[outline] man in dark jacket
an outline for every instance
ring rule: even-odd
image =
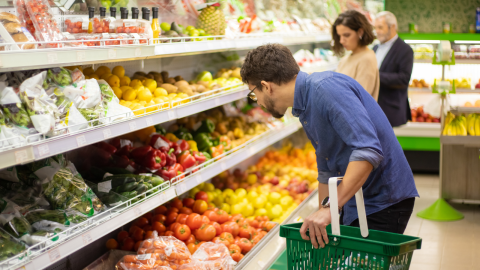
[[[403,125],[409,120],[411,120],[411,114],[408,99],[408,87],[412,71],[414,55],[412,48],[397,36],[397,21],[395,15],[387,11],[385,11],[378,14],[375,23],[375,28],[377,37],[381,44],[375,46],[373,50],[375,51],[380,75],[380,87],[378,103],[386,115],[392,127]]]

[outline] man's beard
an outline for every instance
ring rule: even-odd
[[[274,109],[274,104],[273,100],[266,96],[265,95],[266,110],[274,117],[278,119],[283,117],[285,115],[278,112]]]
[[[388,32],[383,35],[377,35],[377,39],[382,43],[384,43],[388,41],[388,36],[389,38],[391,34],[390,29]]]

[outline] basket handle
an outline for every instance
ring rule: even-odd
[[[332,235],[341,235],[340,230],[340,226],[338,206],[338,196],[337,187],[338,181],[343,180],[343,177],[331,177],[328,182],[330,203],[331,221]],[[365,239],[369,234],[365,208],[362,188],[360,188],[355,195],[356,203],[361,234]]]

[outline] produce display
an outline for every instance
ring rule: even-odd
[[[424,79],[419,79],[421,80],[416,79],[413,79],[410,85],[409,86],[409,87],[422,88],[426,88],[430,87],[430,85],[426,83]]]
[[[471,102],[467,101],[464,105],[466,107],[480,107],[480,100],[476,100],[473,104]]]
[[[411,109],[412,122],[429,122],[438,123],[440,122],[440,118],[433,117],[433,116],[427,113],[425,113],[423,106],[419,106],[419,107]]]
[[[480,136],[480,114],[473,113],[466,115],[468,116],[462,115],[456,116],[450,112],[448,112],[445,121],[444,129],[441,135],[452,136],[468,136],[466,135],[475,136]]]
[[[410,45],[412,48],[414,52],[414,59],[419,59],[432,60],[433,58],[433,54],[434,50],[433,45],[429,44],[419,44],[415,45]]]

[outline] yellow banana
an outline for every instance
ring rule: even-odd
[[[469,135],[474,136],[475,136],[475,124],[477,116],[478,115],[471,113],[473,114],[469,114],[469,116],[467,118],[467,131]]]
[[[442,135],[449,135],[447,134],[448,132],[447,133],[448,129],[450,126],[449,124],[445,124],[444,129],[442,133]]]
[[[466,121],[466,120],[464,116],[465,121],[462,118],[462,122],[458,123],[457,130],[457,135],[460,136],[467,136],[467,131],[466,127],[464,123]]]
[[[453,121],[449,123],[447,127],[447,135],[450,136],[454,136],[456,135],[455,122]]]
[[[465,128],[467,124],[466,117],[464,115],[460,115],[459,117],[460,123],[463,123],[464,125]]]
[[[475,136],[480,136],[480,116],[479,114],[476,118],[475,123]]]
[[[446,126],[451,123],[451,121],[456,117],[452,114],[454,113],[451,113],[450,111],[446,113],[448,114],[447,115],[445,119],[445,126]]]

